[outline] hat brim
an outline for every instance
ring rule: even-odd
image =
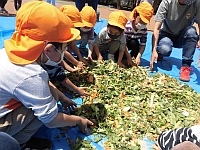
[[[74,24],[74,27],[85,27],[86,25],[82,22],[77,22],[72,24]]]
[[[91,28],[95,26],[91,23],[87,22],[83,20],[82,20],[84,24],[86,27],[90,27]]]
[[[150,23],[150,20],[146,19],[144,16],[140,15],[141,20],[145,23],[148,24]]]
[[[43,50],[46,45],[46,42],[44,41],[37,41],[32,39],[27,36],[24,36],[20,35],[16,32],[15,32],[10,40],[5,40],[4,44],[6,52],[10,61],[15,64],[22,65],[24,65],[29,64],[34,62],[38,59],[41,54]],[[72,28],[71,29],[71,35],[70,39],[66,40],[50,41],[47,42],[56,42],[65,43],[81,39],[80,32],[78,29]],[[18,40],[19,38],[20,40],[20,41]]]
[[[116,23],[118,22],[108,21],[108,25],[109,24],[113,26],[116,26],[122,29],[126,29],[125,28],[123,25]]]

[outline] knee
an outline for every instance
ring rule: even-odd
[[[172,49],[173,44],[171,40],[167,38],[163,38],[163,39],[159,41],[159,45],[157,47],[158,54],[162,56],[170,56]]]
[[[161,44],[163,45],[159,45],[157,48],[158,54],[162,56],[170,56],[172,49],[172,47],[166,44]]]
[[[193,26],[188,26],[188,27],[184,29],[186,30],[185,33],[184,38],[193,38],[198,41],[199,38],[195,27]]]

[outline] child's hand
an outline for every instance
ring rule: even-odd
[[[76,66],[79,68],[83,68],[84,63],[80,61],[79,60]]]
[[[103,60],[103,58],[100,54],[98,57],[98,60]]]
[[[136,65],[139,66],[140,64],[140,57],[138,55],[135,60]]]
[[[123,68],[125,68],[125,65],[121,62],[117,62],[117,66],[118,65]]]
[[[87,59],[92,62],[94,62],[94,61],[91,55],[90,56],[89,54]]]
[[[81,117],[80,115],[81,119],[80,123],[77,124],[78,127],[81,132],[86,133],[88,132],[88,125],[93,125],[93,123],[89,120],[86,118],[82,116]]]
[[[67,97],[63,98],[65,99],[60,100],[61,103],[65,108],[70,109],[70,108],[74,109],[74,107],[77,107],[77,104],[73,101]]]
[[[72,72],[77,72],[83,68],[76,67],[78,68],[73,69]]]
[[[127,65],[132,66],[132,59],[133,58],[129,57],[127,59]]]
[[[90,94],[85,91],[87,88],[88,87],[78,87],[77,91],[79,95],[86,97],[90,95]]]
[[[154,62],[157,63],[158,54],[156,50],[155,49],[152,53],[150,64],[150,69],[153,69],[153,64]]]
[[[80,61],[87,65],[87,61],[83,58],[79,59],[79,61]]]

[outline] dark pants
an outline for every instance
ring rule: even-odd
[[[131,57],[135,57],[136,58],[138,54],[139,50],[139,43],[138,39],[128,39],[127,41],[127,45],[126,43],[128,50],[132,50],[131,51],[130,53]],[[117,50],[114,55],[115,61],[118,61],[119,54],[119,50]],[[126,60],[126,56],[124,55],[122,59],[122,60]]]
[[[3,150],[20,150],[20,146],[18,142],[16,141],[18,140],[16,140],[8,134],[3,132],[0,132],[0,141],[1,145],[0,143],[0,149]]]
[[[76,7],[80,10],[78,11],[81,11],[83,7],[84,7],[86,2],[87,2],[89,7],[90,5],[96,12],[97,10],[98,0],[75,0]]]
[[[14,6],[16,11],[21,7],[22,1],[23,0],[14,0]]]
[[[176,36],[170,35],[169,33],[162,31],[160,32],[159,37],[157,48],[157,52],[159,56],[165,57],[166,56],[170,56],[173,47],[178,48],[182,48],[182,65],[185,66],[190,66],[193,61],[193,57],[199,37],[194,26],[188,26],[180,32],[180,34]]]
[[[7,2],[7,0],[0,0],[0,7],[3,8],[4,8]]]

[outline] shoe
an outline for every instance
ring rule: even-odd
[[[179,79],[186,82],[190,81],[190,71],[191,71],[190,67],[186,66],[182,66],[180,70],[180,74]]]
[[[162,61],[163,59],[163,57],[162,56],[158,56],[157,61]]]
[[[27,142],[24,144],[19,145],[21,146],[21,150],[51,150],[52,148],[52,142],[50,140],[41,138],[31,137],[31,139]]]
[[[8,14],[8,12],[5,8],[1,8],[0,11],[0,13],[4,14]]]

